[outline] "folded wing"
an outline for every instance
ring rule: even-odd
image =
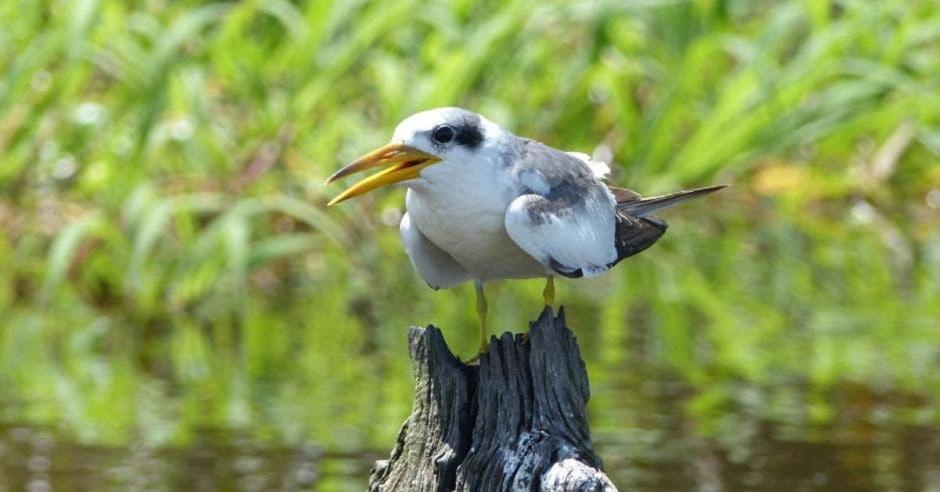
[[[527,253],[543,264],[560,274],[571,277],[591,276],[603,273],[623,259],[641,252],[650,247],[666,232],[667,224],[651,213],[696,198],[704,196],[725,187],[721,185],[646,198],[628,189],[608,187],[598,179],[607,173],[593,163],[586,155],[562,152],[534,141],[525,140],[520,143],[517,157],[509,170],[519,187],[519,196],[511,202],[505,217],[505,225],[508,235]]]
[[[592,169],[584,160],[533,141],[526,141],[519,157],[513,166],[512,172],[518,183],[520,194],[508,207],[504,221],[508,235],[527,253],[543,264],[562,275],[571,277],[592,276],[605,272],[618,259],[615,245],[616,215],[614,197],[595,176]]]

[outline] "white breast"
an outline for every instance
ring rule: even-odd
[[[414,223],[427,238],[466,268],[474,278],[482,281],[506,278],[529,278],[546,276],[547,268],[523,251],[508,235],[504,223],[506,210],[514,197],[512,191],[505,186],[506,180],[499,179],[497,168],[477,163],[468,164],[442,163],[426,170],[423,174],[429,182],[409,185],[406,201],[407,210]]]

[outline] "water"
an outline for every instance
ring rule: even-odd
[[[623,490],[663,491],[678,490],[749,490],[772,491],[829,490],[940,490],[940,428],[904,422],[932,409],[911,398],[848,384],[827,395],[809,395],[807,386],[798,384],[759,387],[745,383],[727,384],[711,393],[694,388],[669,371],[635,360],[632,369],[609,367],[588,368],[597,374],[590,408],[594,442],[612,480]],[[53,429],[7,422],[0,425],[0,491],[95,490],[363,490],[373,461],[385,457],[392,447],[338,453],[313,442],[292,446],[233,432],[201,430],[183,447],[148,447],[144,445],[108,446],[82,444]],[[836,414],[826,425],[814,424],[808,409],[814,405],[831,405]]]
[[[62,437],[50,430],[24,426],[0,426],[0,490],[28,490],[32,492],[52,490],[227,490],[250,491],[279,490],[304,490],[328,486],[338,488],[364,488],[371,463],[379,456],[364,452],[353,456],[327,453],[314,444],[290,448],[257,441],[232,433],[206,431],[200,433],[194,444],[180,448],[149,448],[145,446],[109,447],[83,445]]]
[[[901,423],[911,408],[895,395],[879,395],[863,387],[846,387],[828,396],[838,404],[836,417],[832,423],[819,426],[806,421],[805,409],[795,406],[783,412],[765,407],[774,405],[762,396],[768,389],[750,388],[742,384],[722,410],[705,412],[695,409],[695,399],[682,396],[688,389],[677,381],[647,381],[638,385],[618,388],[624,407],[595,409],[595,420],[602,418],[609,422],[593,430],[595,445],[603,458],[609,475],[622,490],[746,490],[769,491],[831,490],[844,491],[897,490],[940,490],[940,433],[936,427]],[[769,391],[799,393],[803,387],[777,387]],[[789,415],[789,419],[767,418],[768,414]]]

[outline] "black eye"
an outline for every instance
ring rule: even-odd
[[[433,133],[433,138],[436,142],[441,143],[447,143],[451,141],[454,137],[455,133],[451,126],[443,125],[436,128]]]

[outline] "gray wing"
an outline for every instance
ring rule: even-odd
[[[519,196],[512,201],[506,212],[505,225],[508,234],[524,251],[546,266],[563,275],[572,277],[591,276],[603,273],[618,261],[618,250],[616,246],[617,218],[614,198],[605,185],[596,179],[586,163],[571,155],[530,140],[523,140],[509,171],[518,184]]]
[[[400,234],[407,253],[414,267],[430,287],[436,290],[440,288],[450,288],[461,284],[471,279],[469,272],[452,257],[433,243],[412,223],[407,212],[400,221]]]

